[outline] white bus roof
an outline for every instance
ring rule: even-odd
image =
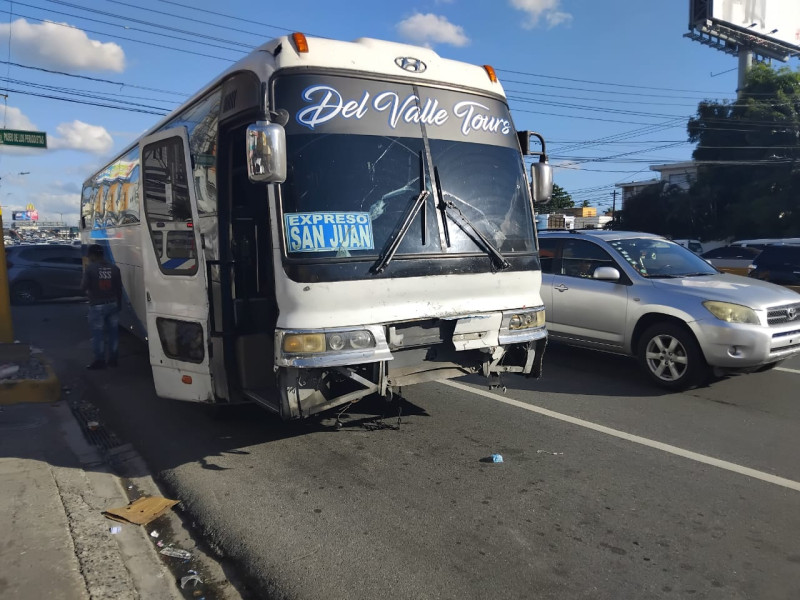
[[[422,83],[450,85],[469,88],[490,94],[506,97],[500,81],[492,82],[486,70],[481,66],[443,58],[432,50],[427,48],[369,38],[359,38],[351,42],[312,37],[307,37],[308,53],[298,53],[290,36],[281,36],[260,46],[217,76],[184,104],[165,117],[146,134],[154,132],[185,107],[204,96],[226,78],[236,72],[248,70],[254,72],[265,82],[276,70],[298,67],[342,70],[365,74],[407,79]],[[424,71],[410,72],[402,69],[395,61],[404,58],[412,58],[424,62]],[[281,51],[275,57],[274,52],[279,46]]]
[[[363,37],[349,42],[307,36],[308,52],[299,54],[290,35],[273,39],[263,44],[220,74],[180,106],[161,119],[114,158],[119,158],[132,149],[141,138],[154,133],[187,107],[203,97],[229,76],[239,71],[253,71],[263,81],[267,81],[276,70],[298,67],[352,71],[354,76],[359,74],[376,75],[435,85],[448,85],[471,89],[506,98],[500,81],[492,81],[485,67],[443,58],[431,49],[427,48]],[[424,63],[424,71],[410,72],[400,67],[395,61],[406,58],[415,59]],[[280,51],[275,57],[275,52],[280,46]]]

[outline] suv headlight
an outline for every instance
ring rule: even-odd
[[[730,323],[739,323],[760,325],[760,322],[754,310],[748,307],[732,303],[708,300],[703,302],[703,306],[717,318]]]

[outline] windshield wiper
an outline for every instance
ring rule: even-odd
[[[422,190],[414,202],[402,225],[393,238],[391,243],[383,255],[375,265],[372,270],[376,273],[382,272],[391,260],[396,252],[405,235],[409,229],[414,218],[424,204],[427,198],[431,193],[427,190]]]
[[[444,193],[442,190],[441,195],[441,203],[445,213],[447,208],[454,210],[461,219],[462,223],[458,222],[451,213],[447,213],[466,233],[465,224],[482,243],[486,252],[493,260],[493,266],[497,266],[499,269],[504,270],[512,266],[503,255],[475,226],[458,207],[453,201],[444,199]],[[435,176],[438,182],[438,167],[434,167]]]
[[[427,213],[425,209],[426,204],[426,200],[430,193],[427,189],[427,181],[425,171],[425,167],[422,150],[419,154],[420,168],[420,192],[415,200],[406,216],[402,225],[397,231],[388,247],[378,262],[374,265],[373,270],[376,274],[382,272],[390,262],[420,209],[423,208],[423,220],[421,225],[422,239],[422,246],[426,245],[427,235]]]

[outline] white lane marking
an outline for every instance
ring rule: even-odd
[[[776,368],[774,370],[778,371],[789,372],[793,373],[800,374],[800,369],[794,369],[782,367],[775,367]]]
[[[787,488],[800,492],[800,482],[784,478],[733,463],[708,456],[604,426],[588,421],[501,396],[494,393],[453,381],[448,380],[439,382],[464,391],[479,395],[513,406],[609,435],[699,462]]]

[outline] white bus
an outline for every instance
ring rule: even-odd
[[[122,272],[125,294],[122,325],[147,340],[156,390],[160,397],[209,403],[257,402],[285,419],[301,418],[375,394],[390,397],[403,386],[479,372],[496,382],[504,372],[539,376],[546,340],[533,203],[549,199],[553,178],[540,134],[515,131],[503,91],[493,69],[444,59],[429,49],[369,39],[341,42],[294,34],[268,42],[228,69],[85,182],[82,195],[81,224],[83,243],[101,243]],[[523,156],[535,155],[528,182]],[[530,151],[531,135],[539,139],[538,151]]]

